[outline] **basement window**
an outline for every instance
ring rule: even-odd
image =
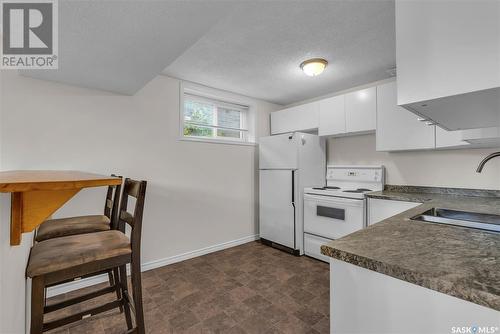
[[[183,138],[188,139],[234,143],[248,143],[249,139],[247,123],[249,108],[248,106],[226,101],[224,100],[184,91],[183,96],[183,106],[181,112],[181,129]]]

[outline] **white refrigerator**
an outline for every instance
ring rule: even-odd
[[[260,138],[259,145],[259,231],[262,241],[273,246],[287,250],[297,255],[303,255],[303,188],[308,187],[325,186],[326,161],[325,140],[315,135],[296,132],[294,133],[284,134]]]

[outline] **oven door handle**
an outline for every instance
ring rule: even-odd
[[[305,200],[313,201],[317,202],[322,203],[329,206],[332,205],[344,205],[354,207],[362,207],[364,204],[364,199],[359,199],[345,198],[330,196],[323,196],[319,195],[305,194],[304,197]]]

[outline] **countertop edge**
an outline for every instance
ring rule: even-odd
[[[413,284],[470,302],[499,311],[500,311],[500,299],[496,302],[489,302],[489,299],[498,299],[498,296],[479,290],[469,287],[464,287],[461,289],[459,284],[444,280],[438,279],[430,279],[422,277],[422,275],[396,265],[390,265],[383,262],[337,249],[327,245],[321,245],[321,253],[326,256],[366,269],[398,279]],[[460,290],[467,290],[469,293],[465,294],[460,292]]]
[[[387,200],[400,201],[419,203],[421,203],[426,202],[432,200],[431,198],[420,198],[416,196],[414,197],[407,196],[389,195],[377,193],[370,194],[372,193],[368,193],[364,196],[368,198]],[[418,194],[421,195],[423,194]]]

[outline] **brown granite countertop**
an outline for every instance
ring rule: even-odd
[[[500,197],[493,197],[467,196],[456,194],[400,191],[390,189],[386,191],[369,193],[367,197],[408,201],[423,202],[423,204],[322,246],[321,251],[325,255],[371,270],[481,305],[500,311],[500,233],[489,232],[454,226],[414,221],[410,218],[434,207],[494,214],[500,214]]]

